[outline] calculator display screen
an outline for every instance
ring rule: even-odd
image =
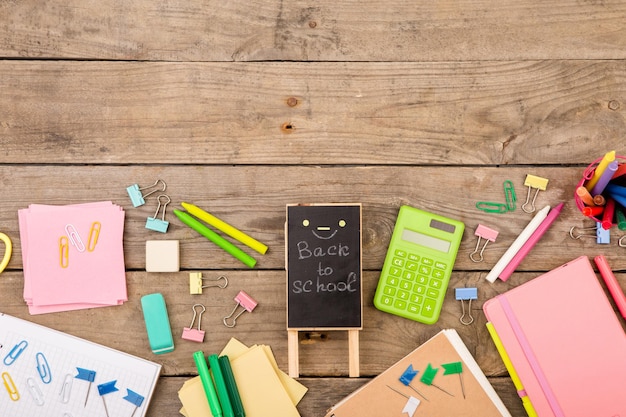
[[[403,229],[402,234],[402,240],[415,244],[421,245],[427,247],[446,253],[449,251],[451,244],[449,241],[444,240],[406,229]]]

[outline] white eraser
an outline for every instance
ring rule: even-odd
[[[178,272],[180,268],[179,257],[179,240],[152,240],[150,241],[146,241],[146,272]]]

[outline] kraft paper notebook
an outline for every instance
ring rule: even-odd
[[[483,417],[510,416],[510,414],[455,330],[447,329],[440,332],[365,385],[346,397],[327,412],[326,417],[340,417],[371,416],[390,417],[394,416],[425,417],[433,416],[442,417]],[[420,380],[424,377],[428,377],[425,383]],[[400,381],[401,376],[408,385]]]
[[[624,397],[624,377],[626,373],[626,335],[601,286],[587,257],[582,256],[486,302],[483,307],[486,316],[493,326],[523,387],[519,396],[527,396],[539,417],[603,417],[626,416],[626,401]]]

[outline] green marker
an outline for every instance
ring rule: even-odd
[[[208,357],[209,365],[217,391],[218,396],[222,409],[224,417],[234,417],[234,415],[226,384],[218,361],[218,356],[215,354],[213,354]]]
[[[236,382],[229,359],[227,355],[223,355],[218,358],[219,364],[228,390],[229,396],[235,417],[245,417],[245,413],[239,392],[237,386]]]
[[[252,257],[227,240],[222,237],[187,213],[179,210],[174,210],[174,212],[179,219],[185,224],[205,237],[242,262],[249,267],[253,268],[257,261]]]
[[[215,417],[223,417],[221,406],[210,374],[206,360],[202,351],[198,351],[193,354],[194,360],[209,404],[212,416]]]

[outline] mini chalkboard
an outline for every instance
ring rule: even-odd
[[[347,204],[303,204],[287,206],[286,230],[287,310],[287,327],[289,331],[290,376],[298,376],[297,365],[297,330],[348,330],[350,339],[351,376],[358,376],[358,332],[362,327],[361,203]]]

